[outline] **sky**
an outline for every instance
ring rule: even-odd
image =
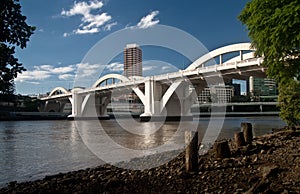
[[[237,18],[248,1],[244,0],[227,0],[223,1],[217,0],[191,0],[187,1],[171,0],[93,0],[85,1],[81,0],[20,0],[23,15],[27,17],[27,24],[38,27],[31,37],[25,49],[17,49],[15,55],[27,70],[18,76],[15,81],[17,94],[44,94],[59,86],[69,89],[74,87],[74,79],[77,75],[78,69],[84,70],[82,76],[91,86],[96,80],[91,78],[89,72],[99,71],[99,67],[96,63],[92,64],[86,63],[85,58],[91,49],[102,40],[120,31],[134,29],[150,29],[160,25],[170,26],[188,33],[202,43],[209,51],[229,44],[244,42],[249,42],[246,29]],[[192,62],[184,56],[171,50],[153,46],[144,46],[143,51],[143,76],[151,75],[184,69]],[[122,50],[126,45],[121,46],[119,54],[114,56],[106,65],[102,73],[118,73],[122,74],[123,64]],[[108,50],[118,44],[117,40],[107,46]],[[101,49],[99,56],[106,52]]]

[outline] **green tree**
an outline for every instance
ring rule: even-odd
[[[298,93],[288,92],[284,91],[288,89],[292,83],[294,90],[299,90],[300,88],[297,80],[300,80],[300,0],[253,0],[248,2],[244,9],[238,17],[241,22],[247,26],[249,36],[252,41],[252,45],[256,50],[256,55],[264,57],[263,65],[268,68],[267,75],[272,78],[275,78],[279,86],[279,100],[283,100],[281,104],[281,117],[290,125],[296,124],[296,121],[300,119],[300,101],[291,102],[291,101],[285,99],[295,99]]]
[[[0,93],[5,94],[9,94],[14,91],[12,87],[14,88],[14,84],[13,80],[17,77],[17,74],[22,72],[26,70],[20,62],[18,62],[18,59],[14,57],[15,51],[15,46],[20,47],[21,49],[25,48],[28,41],[30,37],[33,33],[36,27],[30,26],[26,22],[26,17],[22,15],[21,10],[21,5],[19,4],[19,0],[1,0],[0,7],[0,61]]]
[[[40,103],[40,100],[36,99],[34,99],[30,97],[23,96],[24,106],[25,106],[24,111],[33,112],[38,112],[38,108]]]
[[[279,100],[282,104],[286,104],[285,106],[281,106],[281,112],[280,114],[281,118],[287,121],[288,125],[292,125],[299,124],[300,113],[299,109],[300,101],[300,85],[299,81],[291,80],[288,84],[284,85],[284,88],[279,87],[279,92],[280,90],[279,96]]]

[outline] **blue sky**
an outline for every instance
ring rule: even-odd
[[[16,93],[25,94],[34,94],[45,93],[58,86],[62,86],[66,88],[73,88],[73,82],[77,67],[83,67],[82,61],[87,52],[100,40],[113,33],[119,30],[132,27],[139,28],[149,28],[160,24],[175,27],[189,33],[203,43],[206,48],[210,50],[226,45],[241,42],[249,42],[246,29],[237,18],[237,17],[246,4],[248,0],[228,0],[224,1],[216,0],[191,0],[187,1],[169,0],[94,0],[90,1],[56,0],[21,0],[22,9],[22,13],[27,16],[27,23],[38,27],[26,48],[22,50],[17,50],[16,56],[23,64],[27,71],[19,75],[15,81],[16,85]],[[166,61],[158,64],[165,63],[180,69],[184,68],[191,62],[186,59],[170,51],[161,52],[159,48],[145,48],[143,51],[143,60],[158,61]],[[123,61],[122,54],[120,54],[109,64],[107,64],[107,69],[114,72],[121,73]],[[145,66],[144,69],[147,76],[152,73],[146,71],[152,69]],[[97,66],[83,66],[88,69],[96,70]],[[151,70],[153,74],[158,71]]]

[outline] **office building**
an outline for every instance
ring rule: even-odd
[[[204,88],[204,89],[198,97],[198,102],[201,103],[226,103],[231,101],[232,96],[234,96],[234,87],[232,86],[223,86],[216,85],[212,86]]]
[[[252,76],[249,79],[249,87],[251,95],[251,96],[255,96],[259,97],[264,96],[275,96],[278,94],[276,85],[276,81],[274,79],[262,78],[256,78]]]
[[[128,44],[124,49],[124,74],[126,77],[137,76],[142,76],[142,51],[138,45],[136,44]]]

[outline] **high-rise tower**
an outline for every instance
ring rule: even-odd
[[[133,76],[142,76],[142,51],[138,45],[136,44],[128,44],[124,49],[124,75],[128,77]]]

